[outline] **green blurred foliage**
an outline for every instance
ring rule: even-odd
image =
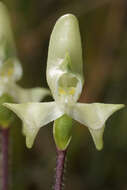
[[[42,85],[47,88],[46,77],[46,65],[48,46],[50,34],[56,19],[63,14],[69,12],[75,14],[79,19],[83,44],[84,65],[85,83],[85,88],[80,99],[81,102],[94,102],[96,101],[108,103],[127,103],[127,27],[126,14],[127,16],[127,5],[126,1],[122,0],[111,1],[107,0],[60,0],[62,1],[54,0],[9,0],[3,0],[9,9],[19,57],[22,63],[24,71],[24,75],[20,84],[24,87],[32,87]],[[66,189],[69,190],[94,190],[98,189],[105,190],[116,190],[127,189],[127,113],[126,107],[112,116],[107,122],[104,137],[104,149],[99,153],[95,148],[92,139],[86,127],[73,127],[73,137],[68,152],[68,156],[65,177]],[[11,190],[40,190],[51,189],[53,185],[53,178],[56,158],[55,145],[53,140],[52,125],[42,128],[37,137],[34,147],[30,150],[25,149],[25,141],[21,131],[21,124],[17,119],[17,123],[11,126],[11,151],[10,172],[12,176],[11,185]]]
[[[2,105],[3,103],[8,102],[13,103],[13,99],[9,96],[6,94],[5,94],[1,96],[0,99],[0,126],[2,126],[4,128],[8,128],[11,124],[15,117],[13,113]]]

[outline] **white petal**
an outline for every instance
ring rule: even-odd
[[[33,143],[38,131],[40,128],[41,127],[58,118],[64,114],[58,109],[58,108],[55,102],[50,102],[46,103],[31,103],[17,104],[13,104],[5,103],[4,105],[8,108],[15,112],[23,122],[23,126],[24,128],[23,130],[26,136],[26,139],[27,147],[30,148],[32,147]]]
[[[106,120],[116,111],[124,107],[124,105],[122,104],[106,104],[96,103],[88,104],[78,103],[74,105],[71,111],[69,110],[68,114],[74,119],[88,127],[89,130],[93,138],[95,145],[98,150],[101,150],[103,147],[103,134]]]
[[[66,14],[59,18],[56,23],[53,29],[50,39],[49,47],[48,52],[47,69],[47,73],[46,75],[48,84],[52,92],[54,99],[58,101],[59,97],[59,86],[61,89],[61,81],[65,81],[62,83],[64,84],[63,91],[67,88],[70,87],[74,87],[76,92],[74,97],[73,98],[77,101],[81,93],[84,79],[83,70],[82,48],[81,41],[79,26],[77,18],[74,15],[70,14]],[[73,81],[73,85],[69,83]]]
[[[27,89],[25,89],[21,87],[13,82],[14,83],[10,82],[6,82],[8,83],[1,85],[6,87],[4,88],[3,92],[8,94],[13,97],[14,101],[18,103],[33,102],[38,102],[42,100],[45,96],[50,95],[50,91],[48,89],[39,87]],[[1,88],[0,89],[2,92]]]
[[[14,86],[13,84],[14,91],[11,90],[10,93],[16,102],[20,103],[31,102],[38,102],[42,100],[45,96],[50,95],[50,91],[48,89],[39,87],[29,89],[25,89],[15,84]]]
[[[81,103],[76,103],[68,114],[74,119],[92,129],[99,129],[104,126],[105,123],[108,118],[116,111],[124,107],[124,105],[122,104],[109,104],[97,103],[87,104]]]
[[[50,91],[48,89],[39,87],[35,87],[37,88],[25,89],[21,89],[24,90],[25,95],[26,94],[29,94],[29,98],[28,95],[27,96],[27,98],[25,98],[21,101],[25,102],[29,102],[27,101],[34,102],[38,102],[45,98],[45,96],[50,95],[51,95]]]

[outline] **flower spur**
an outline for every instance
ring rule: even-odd
[[[49,85],[52,95],[55,101],[51,102],[39,103],[31,103],[15,104],[5,103],[4,105],[8,108],[15,112],[22,120],[24,124],[24,133],[26,136],[26,141],[27,147],[31,148],[33,144],[35,138],[40,128],[50,122],[54,121],[53,132],[54,137],[56,145],[59,150],[65,150],[70,142],[72,134],[73,119],[86,126],[87,126],[92,136],[97,149],[100,150],[103,146],[103,134],[106,120],[116,111],[124,107],[124,104],[116,104],[93,103],[89,104],[81,103],[77,103],[77,102],[82,91],[84,81],[83,70],[82,50],[81,43],[80,34],[78,22],[75,16],[71,14],[67,14],[59,18],[54,27],[53,31],[51,35],[48,54],[47,67],[47,73],[46,71],[48,85]]]

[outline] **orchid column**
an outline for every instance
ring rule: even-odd
[[[3,103],[8,102],[18,103],[32,101],[39,101],[47,95],[50,94],[48,89],[40,88],[40,87],[29,89],[24,89],[15,83],[22,77],[22,67],[21,67],[19,59],[18,59],[15,46],[12,32],[11,27],[11,25],[7,9],[6,8],[3,4],[4,3],[0,2],[0,128],[2,136],[2,158],[3,156],[2,163],[2,190],[7,190],[8,188],[8,156],[9,134],[9,127],[14,119],[14,115],[6,108],[2,105]]]
[[[28,148],[32,147],[34,140],[40,128],[45,125],[54,120],[53,130],[53,134],[57,150],[57,154],[56,179],[54,189],[57,190],[62,190],[62,184],[64,165],[65,157],[67,149],[72,137],[73,119],[86,126],[87,126],[92,136],[97,149],[101,150],[103,146],[103,134],[106,120],[116,111],[120,109],[125,106],[123,104],[113,105],[115,104],[94,103],[90,104],[80,103],[77,102],[82,91],[83,84],[84,80],[83,71],[83,66],[82,51],[80,34],[78,21],[76,17],[72,14],[68,14],[61,17],[58,20],[55,25],[53,31],[51,35],[49,46],[47,66],[47,81],[54,99],[54,102],[38,103],[11,104],[8,103],[4,104],[7,107],[16,113],[22,120],[24,124],[24,133],[26,136],[26,143]]]

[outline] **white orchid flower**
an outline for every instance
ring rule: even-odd
[[[7,126],[8,126],[9,111],[4,107],[1,104],[6,101],[9,102],[7,101],[18,103],[22,103],[30,101],[34,102],[39,101],[45,97],[45,96],[50,94],[49,90],[40,87],[28,89],[25,89],[19,86],[16,82],[21,79],[22,75],[22,68],[19,60],[17,57],[16,49],[15,46],[12,32],[11,27],[11,25],[7,9],[6,8],[3,4],[4,3],[0,2],[0,125],[2,125],[2,127]]]
[[[125,106],[122,104],[117,105],[111,104],[93,103],[89,104],[81,103],[77,103],[79,97],[82,91],[83,83],[84,79],[83,74],[83,68],[82,51],[80,35],[79,26],[78,22],[75,16],[71,14],[67,14],[58,19],[51,35],[48,54],[47,69],[47,81],[50,88],[55,101],[51,102],[41,103],[35,103],[13,104],[6,103],[5,106],[15,112],[22,120],[24,124],[24,133],[26,136],[26,143],[28,148],[32,147],[35,138],[40,128],[50,122],[55,121],[53,129],[54,138],[58,149],[62,150],[66,149],[71,139],[72,132],[73,119],[84,125],[87,126],[92,136],[95,143],[97,149],[99,150],[103,147],[103,143],[102,138],[104,130],[106,120],[116,111],[120,109]]]

